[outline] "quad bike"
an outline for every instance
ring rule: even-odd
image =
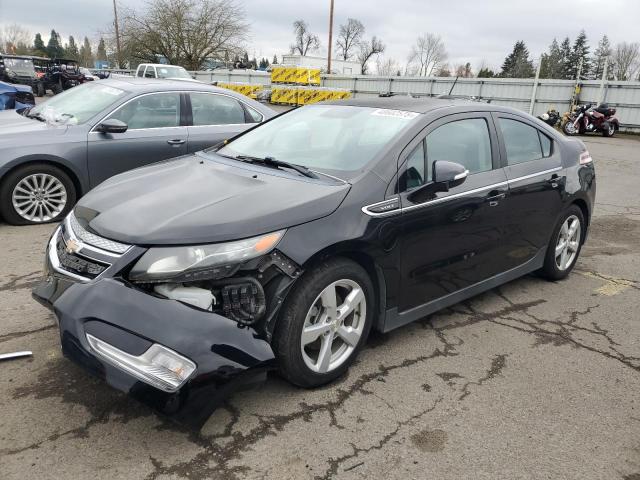
[[[567,135],[572,135],[589,133],[594,132],[600,132],[606,137],[612,137],[619,128],[619,121],[615,117],[616,109],[608,106],[607,104],[603,103],[595,109],[593,104],[587,104],[579,106],[572,112],[565,115],[562,131]]]
[[[45,89],[50,89],[55,95],[63,91],[78,85],[85,81],[85,77],[80,71],[77,61],[66,59],[53,59],[49,64],[43,78],[44,79]]]

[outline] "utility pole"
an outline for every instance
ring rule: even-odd
[[[327,73],[331,75],[332,48],[333,23],[334,5],[334,0],[330,0],[329,28],[328,51]]]
[[[116,0],[113,0],[114,16],[114,21],[116,41],[116,46],[117,50],[116,54],[117,64],[117,68],[121,68],[121,51],[120,40],[118,20]]]

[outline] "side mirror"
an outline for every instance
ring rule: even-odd
[[[103,133],[123,133],[127,131],[128,127],[126,123],[121,121],[117,119],[107,119],[100,124],[96,127],[96,131]]]
[[[443,187],[442,190],[446,191],[463,183],[466,179],[469,173],[466,167],[454,162],[444,161],[435,161],[433,165],[433,182]]]

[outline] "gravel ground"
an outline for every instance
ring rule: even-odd
[[[30,299],[30,290],[40,275],[44,247],[53,225],[15,228],[0,223],[0,352],[33,349],[34,357],[0,364],[0,462],[2,479],[42,478],[145,479],[191,478],[242,479],[366,478],[517,479],[640,479],[640,192],[640,140],[636,137],[584,138],[595,159],[598,176],[598,202],[590,237],[574,272],[568,279],[554,284],[530,275],[386,335],[374,335],[349,374],[333,385],[311,391],[295,388],[273,374],[262,387],[238,393],[218,410],[199,433],[184,430],[156,416],[150,410],[94,379],[61,356],[53,315]]]

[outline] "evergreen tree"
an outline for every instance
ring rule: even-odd
[[[40,33],[36,33],[34,41],[33,50],[35,55],[41,56],[45,56],[47,53],[46,47]]]
[[[556,39],[554,38],[549,48],[549,53],[541,55],[541,63],[540,78],[560,79],[564,77],[563,72],[564,64],[561,49]]]
[[[572,75],[570,59],[571,55],[571,45],[569,37],[565,37],[563,41],[560,46],[560,50],[562,66],[562,73],[560,78],[565,79],[570,79],[574,78],[575,73],[574,71]]]
[[[272,61],[273,66],[274,65],[278,64],[278,59],[276,54],[275,53]]]
[[[69,36],[69,41],[65,48],[65,55],[68,59],[79,60],[79,51],[74,38],[73,36]]]
[[[52,29],[48,43],[46,48],[46,52],[48,56],[52,59],[58,58],[62,58],[64,55],[64,50],[61,43],[60,35],[56,31]]]
[[[588,79],[591,71],[591,64],[589,56],[589,48],[586,35],[584,30],[583,29],[575,39],[569,58],[568,66],[569,70],[568,72],[573,80],[578,73],[578,70],[581,64],[580,75],[580,79]]]
[[[96,53],[96,60],[101,61],[106,61],[108,57],[107,56],[106,48],[104,39],[101,37],[99,41],[99,42]]]
[[[491,78],[495,76],[495,73],[490,69],[486,67],[483,67],[478,71],[477,78]]]
[[[599,42],[594,54],[592,61],[592,77],[595,79],[601,79],[603,74],[605,65],[608,59],[609,66],[608,71],[608,77],[612,76],[613,69],[612,66],[612,49],[607,35],[604,35]]]
[[[94,66],[94,61],[92,52],[91,45],[87,37],[84,37],[84,41],[82,46],[79,52],[79,59],[81,63],[84,67],[88,67],[90,68]]]
[[[517,41],[514,46],[513,51],[506,57],[502,67],[501,77],[512,78],[530,78],[534,76],[534,69],[532,61],[529,58],[529,53],[524,41]]]
[[[249,54],[245,51],[242,58],[242,62],[243,66],[242,68],[250,68],[250,61],[248,55]]]

